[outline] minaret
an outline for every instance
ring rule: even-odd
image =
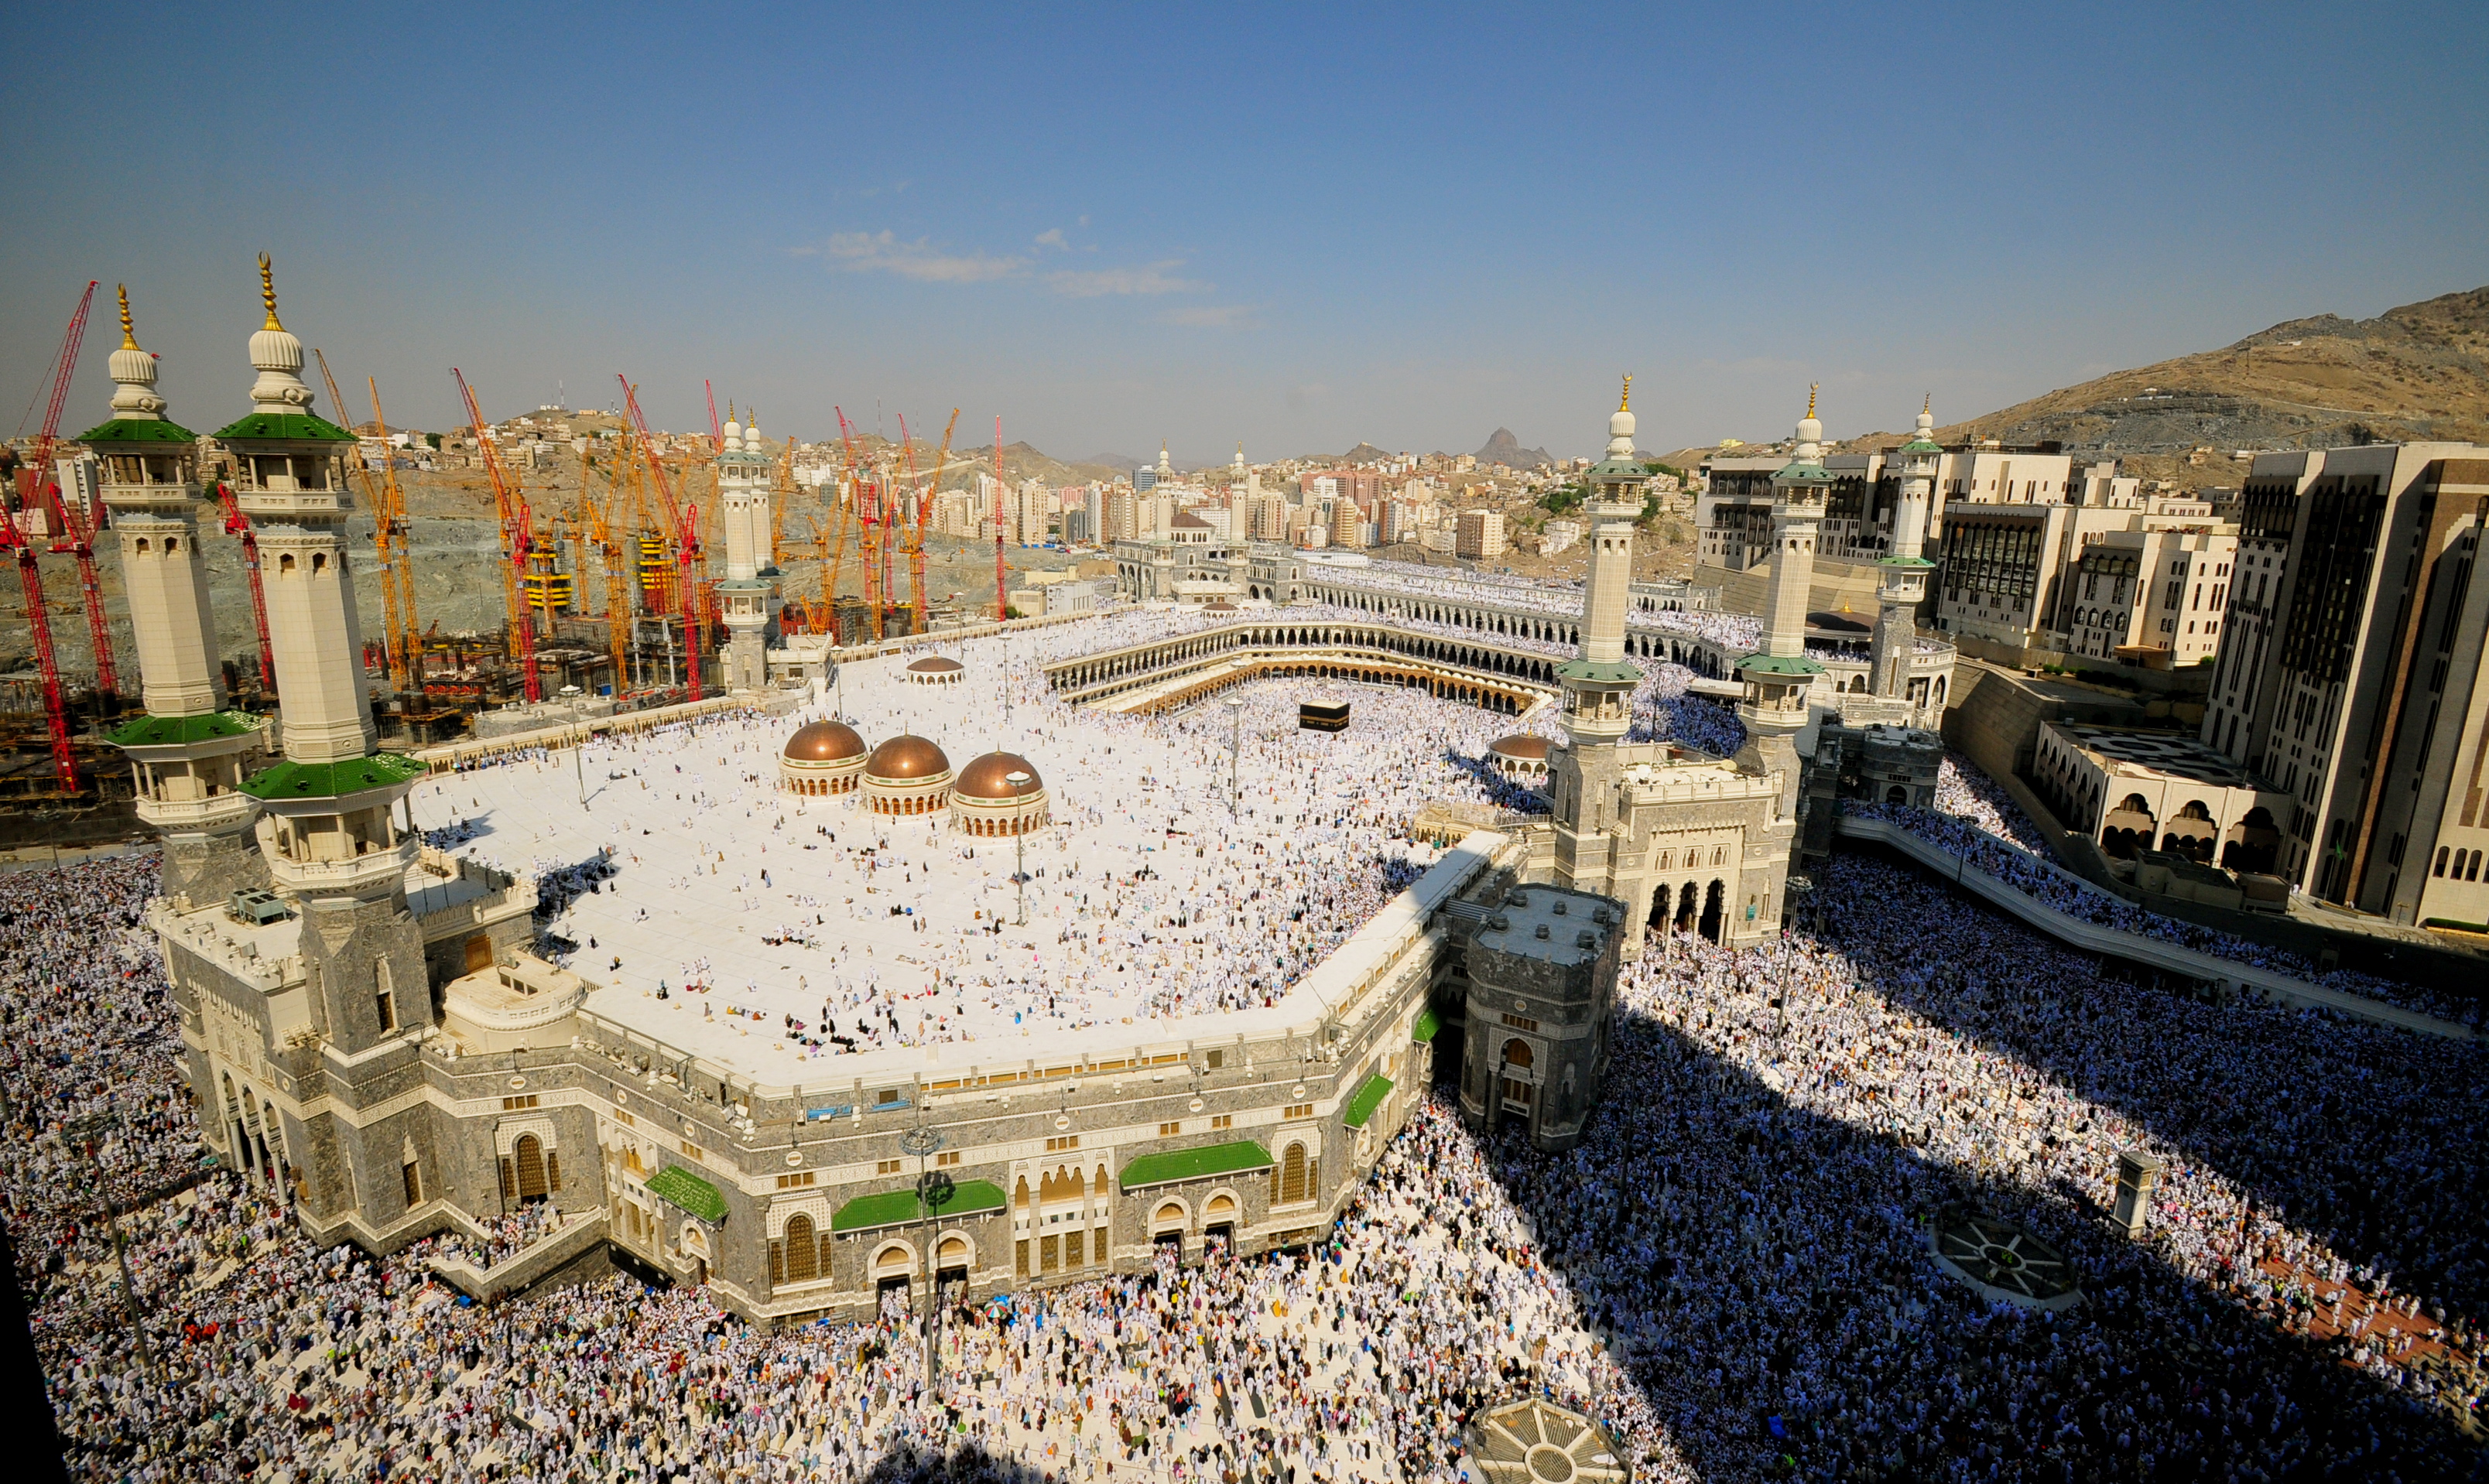
[[[1940,446],[1932,440],[1931,395],[1918,416],[1914,438],[1894,452],[1900,471],[1900,484],[1889,554],[1878,561],[1878,621],[1873,644],[1874,691],[1878,697],[1898,699],[1906,695],[1916,638],[1915,610],[1924,599],[1933,564],[1921,557]]]
[[[1162,440],[1161,449],[1156,470],[1159,480],[1163,483],[1171,480],[1172,475],[1167,445]]]
[[[1648,473],[1634,455],[1636,420],[1630,410],[1630,377],[1616,412],[1610,417],[1610,439],[1604,458],[1587,472],[1589,565],[1584,600],[1579,656],[1558,667],[1567,745],[1552,758],[1550,785],[1557,827],[1556,872],[1559,883],[1592,892],[1611,891],[1618,843],[1617,791],[1622,771],[1615,752],[1631,723],[1631,698],[1644,672],[1624,655],[1626,614],[1630,600],[1634,522],[1641,517]]]
[[[376,753],[344,525],[351,506],[344,493],[342,451],[353,436],[315,414],[313,392],[300,380],[303,346],[278,320],[271,266],[264,254],[260,261],[266,320],[248,346],[257,376],[250,414],[215,434],[233,453],[240,506],[257,522],[282,722],[283,760],[243,784],[266,810],[257,828],[272,883],[303,917],[300,950],[311,993],[306,1007],[311,1029],[331,1054],[362,1067],[366,1055],[433,1022],[421,935],[406,904],[405,878],[417,854],[418,839],[393,816],[394,807],[427,769],[398,754]],[[314,1213],[356,1204],[337,1183],[350,1179],[345,1163],[302,1160],[315,1184],[306,1193]]]
[[[1816,394],[1811,386],[1806,416],[1798,423],[1793,460],[1773,476],[1773,540],[1761,647],[1738,662],[1738,673],[1746,691],[1737,712],[1749,734],[1736,761],[1749,772],[1780,775],[1784,815],[1794,815],[1800,779],[1794,737],[1810,721],[1807,693],[1823,667],[1804,655],[1807,611],[1817,541],[1832,479],[1821,462],[1821,425],[1816,416]]]
[[[166,401],[156,392],[157,360],[136,343],[127,290],[119,292],[123,345],[109,357],[108,370],[116,385],[111,419],[79,437],[103,465],[102,499],[110,509],[141,671],[145,714],[109,734],[132,762],[137,816],[163,841],[160,890],[179,908],[203,905],[238,890],[265,886],[269,872],[250,830],[259,807],[239,785],[265,748],[265,719],[224,709],[214,616],[193,512],[202,493],[196,476],[196,436],[165,417]]]
[[[717,466],[727,547],[727,576],[717,586],[722,617],[730,634],[723,659],[724,682],[729,692],[758,692],[766,686],[766,630],[774,615],[775,585],[760,574],[766,565],[771,533],[769,471],[756,423],[746,428],[731,420],[725,425]]]

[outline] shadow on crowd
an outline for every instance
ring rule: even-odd
[[[863,1484],[1050,1484],[1051,1475],[1022,1460],[995,1454],[972,1442],[945,1451],[935,1451],[910,1441],[895,1443],[862,1477]]]
[[[2040,1187],[1938,1161],[1902,1139],[1803,1108],[1657,1014],[1620,1008],[1602,1110],[1579,1150],[1550,1156],[1510,1139],[1493,1147],[1495,1170],[1596,1330],[1604,1332],[1696,1468],[1707,1477],[2143,1479],[2201,1478],[2489,1479],[2482,1454],[2452,1423],[2169,1263],[2154,1246],[2112,1234],[2098,1202],[2066,1179]],[[2307,1088],[2310,1118],[2288,1126],[2310,1161],[2390,1155],[2409,1133],[2372,1115],[2332,1123],[2318,1076],[2345,1040],[2340,1028],[2216,1009],[2128,985],[2071,1016],[2031,1013],[2039,996],[2064,992],[2031,973],[2033,948],[1999,920],[1986,949],[1955,958],[1922,989],[1879,984],[1895,1002],[2058,1075],[2236,1178],[2288,1191],[2287,1149],[2257,1146],[2261,1110]],[[2077,1307],[2053,1315],[1988,1303],[1931,1260],[1925,1221],[1952,1207],[2017,1222],[2071,1258],[2085,1291]],[[2144,1082],[2093,1035],[2116,1014],[2142,1017],[2160,1081]],[[2377,1069],[2437,1066],[2426,1053],[2369,1047],[2361,1062]],[[2479,1155],[2457,1140],[2429,1153],[2468,1162],[2447,1178],[2471,1190]],[[1862,897],[1855,911],[1908,919],[1908,900]],[[1770,1038],[1768,1019],[1745,1026],[1723,1035]],[[1842,948],[1845,923],[1834,912],[1827,939]],[[2355,1218],[2345,1237],[2382,1229]],[[2242,1037],[2271,1042],[2235,1056]]]

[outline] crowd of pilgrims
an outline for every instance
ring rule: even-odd
[[[1536,1387],[1605,1421],[1645,1478],[2446,1478],[2485,1476],[2451,1419],[2475,1406],[2488,1286],[2478,1046],[2273,1008],[2220,1008],[2103,970],[1899,866],[1845,854],[1817,897],[1820,917],[1773,947],[1731,953],[1679,934],[1624,968],[1603,1106],[1579,1148],[1558,1156],[1470,1130],[1429,1095],[1311,1251],[1208,1260],[945,1310],[939,1383],[926,1390],[918,1320],[893,1306],[875,1323],[761,1333],[692,1291],[618,1277],[479,1307],[463,1302],[412,1249],[382,1260],[304,1241],[272,1195],[226,1173],[170,1183],[199,1163],[198,1132],[172,1075],[178,1035],[159,967],[130,940],[155,863],[147,855],[0,878],[9,932],[6,1204],[60,1423],[81,1479],[1040,1477],[1248,1480],[1458,1477],[1460,1421],[1483,1402]],[[2061,1314],[1988,1303],[1929,1261],[1926,1221],[1954,1207],[2019,1222],[2072,1259],[2084,1298]],[[155,1115],[127,1120],[109,1170],[145,1319],[145,1353],[127,1319],[101,1207],[58,1153],[59,1136],[107,1099]],[[2156,1155],[2167,1168],[2141,1243],[2102,1224],[2119,1150]]]
[[[1507,718],[1397,687],[1278,680],[1251,681],[1175,717],[1137,717],[1067,706],[1051,698],[1041,667],[1063,655],[1111,646],[1117,636],[1085,630],[1030,634],[966,650],[971,685],[1009,684],[1016,699],[1013,747],[1043,762],[1055,826],[1014,847],[958,834],[940,813],[915,819],[870,816],[855,800],[810,801],[776,786],[776,747],[804,719],[723,715],[600,741],[583,765],[589,773],[646,781],[691,830],[702,814],[768,816],[770,834],[830,864],[769,871],[701,843],[692,859],[640,861],[626,806],[617,839],[586,860],[507,859],[467,814],[486,806],[469,769],[417,794],[430,845],[537,877],[549,943],[559,960],[605,984],[626,984],[767,1028],[802,1056],[964,1040],[1005,1029],[1079,1028],[1127,1016],[1199,1013],[1269,1006],[1443,853],[1410,829],[1426,805],[1442,801],[1543,808],[1487,765],[1488,744],[1515,727]],[[826,956],[805,970],[801,1008],[762,1013],[740,980],[696,951],[669,960],[630,962],[598,935],[597,921],[661,910],[693,877],[724,871],[738,877],[737,903],[765,914],[762,941],[814,943]],[[890,951],[848,941],[832,925],[867,914],[908,919],[908,969]],[[868,697],[860,685],[844,692],[845,718],[875,737],[896,729],[915,696]],[[1316,691],[1353,703],[1346,734],[1302,730],[1297,707]],[[1015,872],[1024,858],[1032,932],[1003,932],[1016,909]],[[496,767],[560,771],[564,760],[522,750],[501,755]],[[859,881],[874,885],[871,903],[847,895]]]

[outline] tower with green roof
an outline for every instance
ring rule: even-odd
[[[1806,414],[1796,427],[1793,458],[1773,476],[1773,542],[1759,649],[1738,661],[1737,671],[1745,692],[1737,711],[1749,737],[1738,757],[1740,765],[1755,773],[1780,775],[1787,811],[1793,813],[1800,785],[1800,765],[1793,739],[1809,723],[1808,693],[1824,667],[1805,654],[1808,609],[1817,542],[1834,478],[1822,463],[1822,425],[1816,415],[1816,396],[1812,387]]]
[[[405,881],[420,842],[395,809],[426,768],[401,756],[376,752],[344,524],[352,508],[344,487],[343,451],[353,435],[316,414],[312,391],[301,382],[302,345],[278,320],[270,265],[264,255],[261,264],[266,321],[248,347],[257,375],[250,413],[215,434],[233,453],[239,505],[257,522],[281,718],[282,759],[242,785],[263,809],[258,830],[273,886],[302,916],[300,951],[313,991],[308,1007],[310,1026],[329,1056],[385,1076],[396,1059],[415,1057],[415,1038],[433,1021],[421,935],[406,905]],[[347,1209],[356,1204],[351,1191],[331,1189],[325,1200]],[[304,1161],[332,1179],[347,1180],[347,1168]],[[305,1194],[314,1220],[325,1196],[314,1184]]]
[[[167,401],[156,391],[157,358],[137,344],[126,287],[119,292],[123,342],[107,364],[116,387],[109,419],[80,436],[101,465],[103,500],[110,509],[141,671],[145,713],[108,734],[131,761],[137,816],[162,840],[161,890],[182,907],[267,884],[268,870],[251,830],[259,805],[241,785],[265,751],[266,720],[228,709],[215,648],[216,631],[194,513],[203,492],[197,479],[197,438],[166,416]]]
[[[1873,687],[1878,697],[1905,699],[1916,638],[1915,610],[1925,597],[1934,564],[1921,556],[1941,446],[1932,440],[1931,396],[1923,406],[1912,440],[1894,451],[1901,476],[1890,550],[1877,563],[1879,619],[1872,644]]]
[[[1641,669],[1625,656],[1626,618],[1631,593],[1634,526],[1643,511],[1649,473],[1635,455],[1629,376],[1617,410],[1610,417],[1610,440],[1602,459],[1587,471],[1588,561],[1579,654],[1556,668],[1563,699],[1562,725],[1568,744],[1551,759],[1550,786],[1556,820],[1557,879],[1563,884],[1607,880],[1612,833],[1617,825],[1616,795],[1621,773],[1615,749],[1629,731],[1632,695],[1644,677]]]

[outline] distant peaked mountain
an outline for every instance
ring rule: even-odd
[[[1554,463],[1554,458],[1542,448],[1523,448],[1509,429],[1499,427],[1474,456],[1481,465],[1502,464],[1518,470],[1524,470]]]
[[[1340,456],[1340,462],[1351,465],[1388,462],[1395,456],[1365,442],[1359,443]]]

